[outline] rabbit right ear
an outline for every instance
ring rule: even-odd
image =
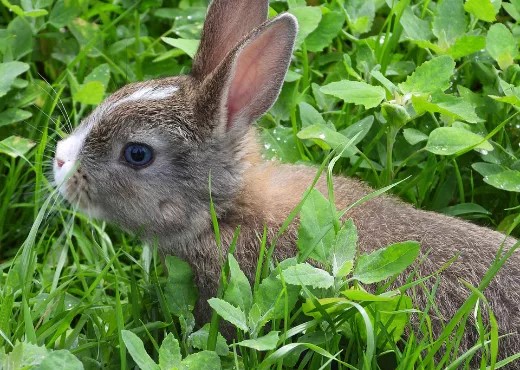
[[[251,31],[263,23],[267,20],[268,6],[268,0],[213,0],[209,8],[202,32],[201,41],[198,51],[194,59],[191,75],[201,81],[210,74],[221,62],[236,45]]]

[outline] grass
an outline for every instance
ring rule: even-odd
[[[47,0],[18,2],[4,0],[0,6],[0,283],[0,368],[35,367],[54,369],[57,363],[72,368],[166,368],[214,364],[215,368],[305,368],[410,369],[468,368],[475,353],[482,357],[481,369],[496,364],[497,329],[492,319],[486,325],[481,318],[490,314],[481,292],[504,260],[497,260],[481,283],[440,335],[433,337],[430,315],[413,309],[413,289],[424,289],[424,281],[410,276],[408,293],[390,292],[385,280],[396,272],[382,276],[374,295],[363,292],[364,284],[350,279],[348,264],[335,271],[320,270],[304,264],[305,253],[274,268],[259,261],[255,282],[250,286],[231,257],[227,255],[224,283],[235,288],[235,294],[222,292],[211,304],[222,317],[239,328],[236,342],[225,344],[217,329],[218,315],[214,315],[211,326],[195,329],[191,310],[196,298],[187,266],[173,257],[162,266],[153,245],[146,245],[116,229],[75,212],[55,196],[51,182],[51,160],[56,141],[78,124],[105,96],[127,82],[188,72],[192,53],[204,17],[206,2],[197,0],[120,2]],[[293,1],[271,2],[271,15],[288,9],[299,18],[301,36],[290,71],[278,102],[258,123],[268,156],[291,162],[324,163],[322,170],[360,177],[376,188],[393,192],[419,207],[464,217],[519,236],[520,149],[518,44],[520,4],[515,2],[414,1],[348,1]],[[456,353],[457,342],[462,336],[467,318],[476,315],[481,342],[464,354]],[[355,226],[331,219],[335,235],[355,232]],[[295,272],[316,276],[307,282],[294,281]],[[419,324],[412,332],[408,318],[413,312]],[[361,298],[344,295],[347,287],[360,292]],[[340,151],[347,141],[360,151]],[[271,247],[264,236],[261,250],[268,253]],[[410,254],[401,271],[414,259]],[[331,207],[311,193],[323,207]],[[265,316],[267,302],[274,309]],[[444,358],[438,351],[446,344]],[[333,157],[334,166],[325,167]]]

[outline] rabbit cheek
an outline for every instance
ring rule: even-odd
[[[159,202],[160,217],[163,223],[162,228],[165,230],[169,230],[180,231],[185,228],[189,221],[185,218],[190,216],[188,216],[186,204],[180,199],[175,201],[169,199],[167,200],[163,200]]]

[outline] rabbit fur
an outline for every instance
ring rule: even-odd
[[[297,23],[293,16],[285,13],[267,21],[268,0],[214,0],[210,6],[191,74],[130,84],[115,92],[93,111],[69,137],[58,143],[54,171],[59,190],[70,201],[94,217],[110,221],[149,240],[158,240],[161,253],[177,255],[189,262],[193,268],[201,295],[198,320],[207,320],[209,311],[206,300],[216,293],[220,272],[220,261],[210,218],[208,180],[210,173],[212,197],[215,204],[224,245],[229,245],[237,225],[242,226],[235,256],[247,275],[253,278],[259,251],[258,233],[267,225],[271,239],[313,180],[317,169],[300,165],[290,165],[262,160],[252,122],[268,110],[277,98],[289,64],[297,31]],[[422,276],[432,273],[453,256],[461,255],[442,275],[436,299],[443,320],[449,319],[469,294],[459,279],[478,285],[505,239],[503,234],[454,218],[417,209],[391,196],[381,196],[351,210],[348,214],[358,228],[360,249],[365,253],[399,241],[416,240],[421,243],[422,253],[428,257],[417,267]],[[500,342],[502,355],[520,351],[520,292],[520,259],[515,252],[485,293],[496,314],[502,333],[514,333]],[[338,208],[344,208],[372,191],[366,184],[354,179],[335,176],[335,197]],[[154,156],[151,164],[138,168],[128,165],[122,153],[126,143],[144,143],[153,148]],[[296,223],[277,242],[275,258],[279,260],[295,255]],[[427,296],[419,293],[415,302],[420,308],[427,305]],[[315,187],[327,195],[326,181],[320,180]],[[516,241],[509,237],[505,243],[508,248]],[[471,334],[464,346],[471,346]]]

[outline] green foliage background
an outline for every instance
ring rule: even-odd
[[[267,157],[289,162],[321,163],[331,150],[353,139],[356,148],[345,151],[334,169],[340,174],[361,177],[377,189],[405,179],[391,190],[419,207],[468,218],[518,235],[520,178],[520,122],[517,113],[520,106],[519,41],[520,1],[480,0],[347,0],[271,1],[271,15],[288,10],[298,18],[300,27],[294,58],[280,97],[269,113],[258,122]],[[189,72],[208,2],[200,0],[144,0],[140,1],[60,0],[0,0],[0,271],[0,328],[4,344],[23,340],[52,349],[72,349],[86,367],[106,365],[127,366],[122,334],[123,328],[137,328],[156,348],[163,329],[174,320],[158,306],[161,272],[154,270],[152,249],[141,249],[137,242],[102,224],[92,223],[79,214],[73,222],[65,205],[49,203],[51,158],[56,140],[76,126],[83,117],[108,94],[128,82]]]

